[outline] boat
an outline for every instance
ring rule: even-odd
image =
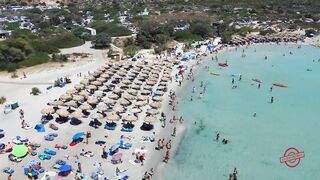
[[[219,73],[211,72],[210,74],[213,75],[218,76],[222,75]]]
[[[272,84],[275,86],[282,87],[286,87],[284,88],[289,87],[285,84],[275,83]]]
[[[224,67],[228,67],[228,64],[226,63],[218,63],[219,66]]]
[[[251,80],[254,81],[258,83],[262,83],[262,81],[258,79],[254,78]]]

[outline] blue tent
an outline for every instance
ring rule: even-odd
[[[84,132],[80,132],[78,133],[73,136],[73,140],[76,140],[80,138],[86,134]]]
[[[72,166],[70,165],[64,165],[59,168],[60,172],[64,172],[71,171],[72,170]]]
[[[45,129],[43,124],[37,124],[34,129],[38,132],[45,132]]]

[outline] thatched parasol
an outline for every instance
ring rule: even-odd
[[[96,108],[100,111],[107,111],[109,109],[107,105],[103,104],[100,105]]]
[[[84,97],[80,95],[75,95],[74,97],[73,95],[73,100],[78,101],[83,101],[84,99]]]
[[[145,101],[137,101],[135,104],[135,106],[140,107],[146,105],[148,103]]]
[[[68,100],[72,99],[72,96],[69,94],[63,94],[59,97],[64,100]]]
[[[98,101],[97,97],[90,97],[87,101],[88,104],[97,104],[98,102]]]
[[[83,89],[80,93],[79,91],[79,95],[86,97],[87,97],[91,94],[90,93],[84,90]]]
[[[66,106],[69,107],[78,107],[78,103],[77,105],[76,101],[72,100],[70,101],[69,101],[63,104]]]
[[[103,100],[102,98],[102,102],[106,104],[113,104],[116,102],[113,100],[108,98],[104,98]]]
[[[72,113],[70,115],[71,118],[79,119],[83,117],[84,116],[82,112],[78,110],[76,111],[75,111]]]
[[[148,108],[147,113],[153,115],[159,114],[159,111],[155,109],[149,109]]]
[[[138,100],[144,101],[149,99],[149,96],[145,96],[141,95],[139,97],[138,95]]]
[[[112,109],[116,112],[120,112],[124,111],[124,107],[123,107],[119,105],[115,105]]]
[[[57,100],[59,101],[54,101],[52,104],[55,106],[63,105],[64,104],[63,101]]]
[[[70,94],[70,95],[75,93],[78,92],[74,89],[70,89],[66,91],[66,94]]]
[[[96,90],[97,88],[98,87],[94,85],[90,85],[86,87],[90,90]]]
[[[162,97],[158,96],[154,96],[152,99],[152,100],[157,101],[162,101],[164,99]]]
[[[97,86],[101,86],[102,84],[102,82],[98,81],[94,81],[89,84],[91,84]]]
[[[153,102],[149,104],[151,106],[149,107],[156,108],[157,109],[161,107],[161,103],[159,102]]]
[[[41,110],[41,114],[51,114],[55,112],[55,110],[51,107],[47,107],[45,108],[44,108]]]
[[[107,114],[107,121],[113,121],[111,122],[115,121],[118,121],[120,119],[119,115],[115,114],[117,113],[110,112],[108,113]]]
[[[129,111],[132,113],[141,113],[143,111],[141,109],[137,108],[133,108]]]
[[[102,119],[103,117],[103,115],[99,113],[95,113],[91,115],[90,118],[93,119]]]
[[[84,88],[84,85],[82,84],[77,84],[74,86],[76,90],[80,90]]]
[[[157,119],[153,116],[146,116],[144,120],[144,122],[150,123],[154,123],[156,120]]]
[[[82,110],[89,110],[93,108],[87,103],[83,103],[85,104],[82,104],[79,108]]]
[[[80,81],[80,84],[87,85],[89,84],[89,80],[88,79],[84,79]]]
[[[128,122],[133,122],[138,120],[138,118],[136,116],[132,115],[128,114],[130,115],[125,116],[123,120],[124,120]]]
[[[113,93],[108,96],[108,97],[112,99],[118,99],[120,97],[116,94]]]
[[[70,113],[66,110],[64,109],[59,109],[56,111],[56,115],[57,114],[62,117],[68,117]]]

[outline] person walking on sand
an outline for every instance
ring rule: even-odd
[[[174,127],[173,130],[172,136],[175,137],[176,135],[176,127]]]
[[[102,157],[103,159],[107,159],[107,155],[108,156],[106,149],[106,146],[104,146],[102,150]]]
[[[161,140],[160,138],[157,142],[157,148],[158,150],[162,149],[161,144]]]
[[[86,143],[87,145],[90,137],[91,137],[91,133],[92,132],[88,131],[86,133]]]
[[[82,173],[81,163],[79,161],[77,165],[78,167],[77,172],[80,173]]]
[[[165,141],[164,137],[161,141],[161,149],[163,149],[165,145]]]

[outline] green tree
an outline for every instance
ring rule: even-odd
[[[105,33],[101,33],[97,35],[96,36],[92,42],[93,47],[98,49],[105,48],[109,47],[111,42],[111,37],[109,36]]]

